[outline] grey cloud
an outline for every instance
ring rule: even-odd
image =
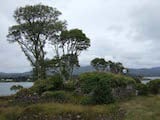
[[[81,65],[88,65],[91,59],[98,57],[104,57],[108,60],[110,59],[115,61],[119,61],[123,63],[127,67],[151,67],[160,65],[160,55],[157,51],[160,49],[159,45],[160,33],[159,35],[160,27],[159,23],[160,19],[159,9],[160,11],[160,1],[156,0],[153,1],[149,0],[133,0],[121,0],[123,1],[115,0],[78,0],[60,0],[56,1],[46,0],[34,0],[32,1],[12,0],[12,4],[10,4],[10,0],[5,0],[0,6],[0,24],[1,28],[0,37],[0,71],[7,72],[20,72],[30,70],[31,68],[29,63],[24,55],[16,44],[9,44],[6,40],[6,36],[8,31],[8,27],[15,23],[12,16],[14,11],[17,7],[26,5],[27,4],[36,4],[40,3],[48,5],[55,7],[62,12],[62,16],[59,18],[67,20],[68,24],[68,28],[79,28],[83,30],[91,40],[91,47],[87,51],[83,52],[80,57],[80,61]],[[47,49],[49,58],[53,56],[53,52],[51,48]]]

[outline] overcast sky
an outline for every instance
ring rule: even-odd
[[[55,7],[62,12],[61,19],[67,20],[68,26],[69,29],[73,28],[77,28],[82,29],[91,40],[91,47],[86,51],[81,53],[80,60],[81,66],[88,65],[91,60],[96,57],[103,57],[107,60],[119,61],[123,63],[125,67],[134,68],[147,68],[151,67],[160,66],[160,11],[160,0],[2,0],[0,6],[0,72],[23,72],[31,70],[30,63],[29,63],[21,50],[18,45],[14,44],[9,44],[6,39],[6,34],[7,36],[9,26],[14,25],[13,13],[16,8],[22,6],[39,3]],[[52,57],[52,53],[48,53],[48,56]]]

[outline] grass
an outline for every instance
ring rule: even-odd
[[[73,104],[66,104],[52,103],[48,103],[29,105],[25,107],[24,107],[16,105],[17,106],[12,106],[8,104],[6,100],[0,98],[0,120],[17,120],[21,115],[21,119],[27,116],[29,116],[29,120],[35,120],[42,119],[37,116],[41,116],[44,120],[46,119],[48,120],[53,119],[53,116],[58,115],[69,115],[67,114],[80,115],[87,120],[93,120],[99,115],[114,116],[112,120],[123,120],[122,118],[116,118],[115,116],[119,110],[119,108],[123,109],[126,111],[125,118],[124,120],[155,120],[160,120],[160,95],[155,96],[151,95],[153,96],[144,96],[136,97],[130,100],[123,102],[122,102],[106,105],[105,105],[85,106]],[[49,116],[45,118],[44,117],[44,116]]]
[[[119,103],[121,104],[119,105],[127,111],[126,118],[125,120],[160,120],[160,95],[156,95],[158,96],[144,96],[136,97],[133,99],[129,101],[123,102],[125,103]]]
[[[56,116],[61,116],[68,117],[68,115],[72,115],[74,119],[77,115],[82,117],[84,119],[89,120],[93,120],[98,116],[103,115],[101,116],[111,117],[118,113],[119,107],[117,104],[103,105],[86,106],[75,104],[71,104],[49,103],[42,103],[30,105],[26,106],[27,107],[16,105],[9,105],[8,103],[6,107],[6,101],[2,100],[0,100],[0,120],[16,120],[19,118],[23,119],[26,118],[29,120],[40,120],[38,119],[45,120],[51,120]],[[46,118],[43,117],[46,116]],[[5,107],[4,105],[5,103]],[[117,117],[116,115],[115,117]]]

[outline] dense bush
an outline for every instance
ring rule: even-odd
[[[18,91],[19,90],[23,88],[23,86],[19,85],[15,85],[11,86],[10,90]]]
[[[51,91],[58,90],[62,89],[63,85],[63,81],[59,75],[54,75],[54,76],[49,78],[45,80],[37,80],[34,84],[32,88],[31,87],[32,91],[33,91],[39,94],[41,94],[46,91]]]
[[[81,99],[80,104],[84,105],[88,105],[93,104],[93,100],[91,96],[85,96]]]
[[[147,95],[149,91],[148,90],[148,86],[144,84],[140,83],[137,83],[136,86],[136,90],[138,90],[138,95]]]
[[[55,102],[64,103],[62,102],[67,102],[69,98],[68,97],[65,91],[58,91],[50,92],[52,91],[47,91],[42,94],[42,99],[47,100],[51,101],[49,100],[51,100]]]
[[[96,88],[94,90],[92,97],[93,103],[98,104],[106,104],[114,102],[113,97],[111,91],[112,91],[111,87],[108,82],[109,81],[104,80],[106,79],[101,79],[103,80],[98,81]]]
[[[75,82],[74,80],[69,80],[65,82],[64,85],[64,90],[69,91],[74,91],[76,87]]]
[[[141,83],[141,82],[143,78],[144,77],[138,76],[132,76],[132,77],[136,82],[137,83]]]
[[[152,94],[156,94],[160,93],[160,79],[155,79],[157,80],[153,80],[148,83],[147,83],[149,90]]]
[[[87,73],[81,74],[79,78],[80,80],[80,86],[82,90],[82,92],[86,93],[84,94],[88,93],[87,94],[93,91],[93,90],[96,86],[99,80],[103,78],[104,76],[105,78],[104,74],[102,74],[97,72],[93,72],[91,73]]]
[[[85,73],[80,75],[79,80],[80,78],[80,85],[82,92],[86,94],[87,92],[87,94],[91,92],[93,92],[94,89],[97,85],[100,80],[106,80],[110,87],[113,88],[121,87],[125,87],[130,84],[134,84],[133,85],[135,84],[135,80],[129,77],[128,77],[121,75],[117,75],[109,73],[97,72],[91,72],[89,73]]]

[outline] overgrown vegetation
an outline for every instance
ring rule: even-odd
[[[83,120],[81,119],[91,120],[101,119],[118,120],[159,120],[160,118],[159,110],[160,106],[160,96],[154,96],[144,96],[136,97],[131,100],[130,100],[123,102],[106,105],[83,106],[81,105],[67,104],[51,103],[53,102],[48,103],[29,105],[25,107],[26,106],[21,106],[17,105],[15,106],[8,104],[8,100],[12,99],[10,98],[0,98],[0,120],[18,120],[16,119],[25,120],[50,120],[54,119],[58,120],[63,119],[65,120],[67,118],[73,120]]]
[[[11,86],[10,90],[18,91],[19,90],[23,88],[23,86],[19,85],[15,85]]]
[[[153,80],[151,81],[147,84],[150,92],[153,94],[159,94],[160,92],[160,79],[155,79],[157,80]]]
[[[136,90],[138,90],[138,95],[148,95],[149,91],[148,86],[144,84],[140,83],[137,83],[136,86]]]
[[[96,87],[98,82],[101,80],[103,80],[103,81],[108,83],[111,88],[124,87],[125,87],[130,84],[135,85],[135,82],[133,78],[132,80],[132,78],[121,75],[111,74],[113,73],[99,72],[91,72],[89,73],[85,73],[81,75],[80,75],[79,79],[80,77],[81,88],[83,93],[89,93],[93,91]]]
[[[143,104],[138,100],[143,100],[147,99],[149,103],[150,101],[149,93],[154,94],[160,94],[160,80],[151,81],[146,85],[140,83],[139,79],[135,79],[125,75],[128,70],[119,62],[106,61],[102,58],[96,58],[91,61],[91,64],[98,72],[90,72],[82,74],[76,78],[73,78],[73,72],[74,68],[79,67],[79,62],[78,57],[82,51],[87,50],[90,46],[90,40],[82,30],[76,29],[67,30],[66,22],[58,19],[61,14],[57,9],[39,4],[37,5],[31,5],[19,8],[15,11],[14,16],[17,24],[9,28],[8,40],[11,42],[15,42],[19,44],[23,52],[30,62],[33,68],[33,78],[35,81],[34,85],[28,89],[23,89],[19,86],[13,86],[11,89],[15,90],[20,89],[11,99],[11,100],[5,103],[3,100],[0,104],[0,119],[5,120],[52,120],[54,119],[59,120],[66,119],[77,120],[81,119],[92,120],[102,119],[107,120],[114,120],[135,119],[129,110],[133,111],[133,114],[137,112],[133,110],[140,108],[150,117],[146,111],[147,110],[152,110],[151,106],[155,107],[155,120],[159,118],[157,113],[159,105],[159,96],[152,96],[158,106],[152,105],[146,110],[147,104]],[[45,60],[46,56],[45,46],[49,43],[54,49],[55,54],[52,59]],[[138,95],[148,95],[148,99],[146,96],[134,98],[130,101],[123,103],[123,101],[136,95],[136,90],[138,91]],[[52,69],[54,73],[53,76],[47,76],[46,71]],[[140,103],[137,107],[135,102]]]
[[[58,75],[56,75],[45,80],[39,80],[35,82],[33,86],[29,89],[23,89],[16,94],[15,97],[14,101],[24,102],[30,103],[41,102],[52,101],[61,103],[65,102],[69,103],[82,104],[106,104],[111,103],[121,98],[127,98],[133,96],[134,96],[135,88],[135,82],[132,78],[121,75],[116,75],[111,73],[99,72],[92,72],[88,73],[85,73],[81,75],[75,80],[63,81],[62,78]],[[129,86],[131,89],[126,88]]]
[[[126,111],[126,115],[125,120],[159,120],[160,118],[160,111],[159,113],[160,107],[160,95],[150,95],[148,96],[142,96],[136,97],[131,100],[127,101],[121,103],[121,107],[125,109]]]

